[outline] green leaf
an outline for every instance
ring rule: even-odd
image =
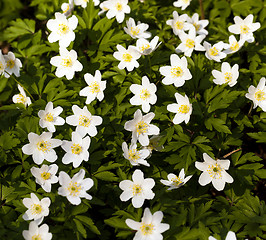
[[[72,220],[74,221],[78,232],[82,234],[81,235],[85,238],[87,238],[87,234],[85,229],[81,222],[79,220],[75,219]]]
[[[103,172],[99,172],[94,175],[95,177],[101,180],[108,181],[117,181],[118,179],[115,174],[109,171],[105,171]]]
[[[98,229],[93,222],[92,219],[86,216],[79,215],[75,217],[77,219],[84,224],[94,233],[98,235],[101,235],[100,231]]]
[[[112,227],[122,229],[128,229],[128,227],[125,222],[125,221],[117,217],[111,217],[113,218],[106,219],[104,220],[105,224],[106,224]]]
[[[247,135],[257,140],[256,142],[259,143],[266,143],[266,132],[259,132],[255,133],[247,133]]]
[[[211,130],[215,129],[219,132],[227,133],[231,134],[231,133],[230,129],[226,126],[224,121],[221,119],[212,117],[205,120],[205,125],[207,129]]]

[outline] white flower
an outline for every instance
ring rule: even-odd
[[[28,104],[28,106],[32,103],[30,97],[27,97],[25,92],[23,88],[24,87],[21,87],[18,83],[18,88],[20,93],[13,96],[12,101],[15,103],[21,103],[25,105],[25,108]]]
[[[4,72],[6,67],[6,62],[4,57],[2,53],[2,50],[0,50],[0,74],[1,76]]]
[[[69,175],[63,171],[62,170],[59,174],[59,182],[61,186],[58,190],[58,194],[67,197],[68,201],[74,205],[78,205],[82,202],[80,198],[85,198],[91,201],[92,197],[92,196],[85,192],[90,189],[94,184],[93,180],[90,178],[85,178],[84,180],[85,175],[85,171],[84,169],[80,169],[80,171],[74,175],[72,179],[71,179]]]
[[[28,138],[30,143],[23,146],[21,151],[25,154],[29,155],[33,155],[32,157],[34,162],[39,165],[45,160],[49,161],[50,162],[55,162],[57,159],[57,155],[54,149],[53,148],[60,146],[62,143],[62,141],[58,139],[51,139],[53,133],[49,132],[43,132],[39,137],[39,135],[32,132],[28,133]]]
[[[254,105],[253,108],[256,108],[257,106],[261,107],[264,112],[266,112],[266,90],[265,81],[266,83],[265,77],[262,77],[259,82],[259,83],[256,88],[252,85],[248,88],[248,93],[245,94],[245,97],[253,101]]]
[[[191,28],[189,31],[189,33],[187,35],[185,32],[181,32],[179,35],[179,37],[182,42],[181,45],[180,43],[176,49],[176,52],[184,52],[184,55],[190,57],[194,49],[197,51],[205,51],[205,48],[200,44],[205,37],[205,35],[202,35],[196,36],[196,32],[195,28]]]
[[[172,4],[176,7],[181,7],[181,10],[183,10],[187,8],[190,4],[191,0],[178,0],[176,1]]]
[[[211,44],[205,41],[204,41],[203,45],[206,51],[205,55],[208,59],[218,61],[216,62],[220,62],[221,59],[226,57],[226,54],[223,52],[222,51],[224,47],[224,43],[221,41],[217,43],[212,46],[211,45]]]
[[[233,231],[229,231],[226,236],[225,240],[237,240],[236,235]],[[217,240],[217,239],[211,236],[207,239],[210,240]]]
[[[126,22],[127,27],[124,27],[124,31],[134,39],[137,38],[147,38],[151,37],[151,33],[146,31],[149,27],[149,25],[144,23],[138,22],[136,26],[134,19],[130,17]]]
[[[79,167],[83,160],[84,161],[88,161],[89,157],[89,153],[88,150],[91,141],[89,136],[82,138],[79,133],[75,132],[72,132],[72,141],[63,140],[63,142],[61,146],[66,152],[61,161],[65,164],[73,163],[73,167],[75,168]]]
[[[98,15],[100,15],[109,10],[106,5],[108,5],[108,1],[105,1],[103,2],[98,6],[103,10],[99,11]]]
[[[195,167],[201,171],[203,171],[198,180],[200,185],[204,186],[212,182],[213,185],[216,190],[220,191],[224,189],[226,181],[227,183],[231,183],[235,180],[224,170],[228,170],[230,165],[230,161],[228,160],[218,160],[220,159],[215,160],[211,158],[208,154],[204,153],[203,152],[203,156],[204,162],[200,162],[196,161],[195,163]]]
[[[162,81],[164,83],[163,84],[167,85],[174,84],[176,88],[177,87],[180,87],[184,85],[185,81],[190,79],[193,77],[192,76],[188,68],[187,67],[187,60],[185,56],[184,56],[180,59],[178,55],[176,54],[171,54],[170,59],[171,66],[166,66],[160,67],[160,69],[159,70],[162,75],[165,76]]]
[[[253,18],[255,17],[251,14],[249,14],[244,20],[239,17],[240,16],[235,16],[234,19],[235,24],[228,27],[229,32],[236,34],[240,34],[240,38],[244,40],[245,41],[250,42],[248,43],[254,42],[254,38],[253,33],[255,31],[261,27],[261,25],[259,22],[253,23]]]
[[[236,64],[231,68],[230,64],[227,62],[223,62],[221,68],[221,72],[213,69],[212,74],[215,79],[213,79],[213,82],[216,84],[221,85],[226,83],[227,84],[231,87],[235,85],[237,82],[237,78],[238,80],[239,72],[238,70],[240,65]]]
[[[158,211],[156,212],[152,215],[149,209],[150,208],[145,208],[143,216],[141,220],[141,222],[137,222],[131,219],[126,219],[126,224],[131,228],[137,231],[137,232],[134,237],[133,240],[162,240],[163,238],[162,233],[166,231],[170,228],[170,225],[165,223],[161,223],[162,219],[163,219],[163,215],[162,211]]]
[[[52,238],[52,233],[49,233],[49,228],[47,224],[44,224],[39,227],[38,226],[36,223],[37,222],[31,221],[29,225],[29,230],[24,230],[22,233],[23,236],[25,240],[51,240]]]
[[[72,79],[74,76],[75,71],[81,71],[83,68],[82,64],[77,60],[77,54],[75,50],[71,50],[69,51],[65,48],[59,48],[60,56],[51,57],[50,64],[57,67],[55,74],[56,76],[60,78],[64,76],[65,75],[68,80]]]
[[[157,36],[155,36],[150,42],[147,40],[143,38],[139,38],[136,42],[136,47],[139,52],[143,55],[148,55],[150,54],[158,48],[162,42],[161,41],[158,45],[159,37]]]
[[[238,42],[233,34],[229,38],[229,44],[224,43],[224,49],[226,50],[222,51],[227,54],[231,54],[238,51],[243,45],[245,41],[246,40],[240,39]]]
[[[70,15],[71,15],[71,14],[74,9],[74,0],[69,0],[69,3],[63,3],[61,6],[61,10],[62,10],[64,15],[67,17]]]
[[[102,118],[99,116],[93,116],[88,110],[86,106],[83,107],[83,109],[79,108],[77,105],[73,105],[72,108],[74,115],[69,116],[66,118],[66,122],[70,125],[75,126],[77,126],[75,131],[79,133],[81,137],[84,137],[87,133],[92,137],[96,136],[97,132],[97,130],[96,126],[98,126],[102,124]]]
[[[150,104],[155,104],[157,100],[157,96],[155,94],[157,90],[157,88],[155,84],[150,82],[147,76],[143,76],[145,77],[142,77],[142,85],[134,84],[133,83],[130,87],[130,91],[136,96],[134,96],[130,99],[130,103],[133,105],[142,105],[142,111],[146,113],[150,111]]]
[[[102,2],[106,4],[104,5],[108,10],[106,11],[108,11],[106,15],[107,18],[110,19],[114,17],[116,17],[116,19],[118,23],[122,23],[124,19],[125,15],[125,13],[130,13],[130,7],[126,4],[128,4],[128,0],[108,0],[104,2]]]
[[[8,79],[13,72],[15,76],[18,77],[20,76],[20,69],[22,66],[22,65],[21,61],[17,58],[15,58],[15,56],[13,52],[8,52],[8,54],[6,55],[4,55],[4,57],[6,64],[4,75]],[[1,69],[1,66],[0,68]],[[0,71],[1,73],[1,70]]]
[[[123,190],[123,192],[120,196],[121,201],[128,201],[131,197],[132,199],[132,205],[136,208],[141,208],[143,204],[145,199],[149,200],[153,199],[155,195],[152,190],[155,184],[155,182],[152,178],[148,178],[144,179],[144,175],[142,171],[138,169],[136,169],[133,174],[132,177],[132,181],[128,180],[124,180],[119,183],[119,187]]]
[[[118,51],[114,52],[113,57],[120,61],[119,65],[118,63],[118,68],[121,69],[127,68],[128,71],[132,71],[134,68],[134,67],[138,68],[139,67],[139,63],[137,61],[141,56],[141,55],[134,46],[129,46],[127,51],[123,46],[122,46],[118,44],[117,47]]]
[[[124,158],[126,158],[131,164],[131,165],[135,166],[139,166],[141,164],[146,166],[150,166],[150,164],[144,159],[148,157],[150,153],[148,149],[137,150],[137,146],[136,143],[131,143],[129,150],[126,142],[123,142],[122,145],[123,154]]]
[[[84,8],[88,7],[87,6],[87,2],[88,4],[89,0],[74,0],[75,4],[76,5],[80,5]],[[98,0],[93,0],[94,4],[94,6],[98,6],[100,3],[100,1]]]
[[[48,41],[51,43],[58,41],[59,41],[59,46],[62,47],[67,47],[69,46],[71,42],[75,40],[75,33],[72,31],[76,29],[76,28],[78,24],[78,20],[76,16],[74,15],[71,17],[67,19],[65,15],[61,13],[57,12],[55,14],[55,19],[52,19],[48,20],[47,24],[47,28],[51,31],[52,31],[48,37]]]
[[[103,91],[105,90],[106,86],[106,81],[101,81],[101,72],[98,70],[97,69],[94,76],[88,73],[85,74],[84,77],[85,80],[88,85],[88,86],[82,89],[79,94],[81,96],[85,96],[87,97],[86,102],[86,104],[90,104],[96,97],[99,101],[102,101],[104,97],[104,95]]]
[[[51,192],[51,184],[57,183],[58,182],[58,178],[54,175],[56,174],[58,170],[58,166],[55,164],[53,164],[49,166],[47,165],[42,165],[41,168],[33,167],[30,170],[32,174],[36,179],[36,183],[40,184],[43,189],[47,192]]]
[[[35,223],[38,225],[43,221],[44,217],[49,215],[49,207],[51,202],[49,197],[46,197],[44,198],[40,201],[38,197],[33,193],[31,193],[31,198],[25,198],[23,199],[23,203],[28,209],[22,217],[25,220],[30,220],[34,219]]]
[[[209,21],[205,19],[206,20],[199,20],[199,15],[198,13],[194,13],[192,17],[190,19],[188,16],[187,22],[192,24],[194,27],[196,31],[196,34],[201,35],[208,35],[208,31],[204,29],[206,28],[205,27],[209,24]]]
[[[178,93],[175,93],[175,97],[177,102],[177,104],[175,103],[167,105],[167,110],[171,112],[176,113],[175,118],[174,116],[173,123],[175,124],[179,124],[184,121],[185,121],[186,125],[189,122],[191,113],[192,113],[192,103],[191,105],[188,98],[185,94],[185,97]]]
[[[175,10],[173,13],[173,19],[169,20],[166,21],[166,24],[171,26],[175,35],[179,35],[180,32],[188,30],[193,27],[192,25],[186,22],[188,18],[188,16],[189,15],[185,14],[179,16],[177,12]]]
[[[63,110],[63,108],[59,106],[55,108],[53,108],[53,104],[52,102],[48,102],[45,108],[45,110],[40,110],[38,113],[39,119],[40,117],[39,124],[42,128],[48,127],[47,128],[49,132],[56,132],[55,125],[64,125],[65,121],[62,117],[59,117],[59,116]]]
[[[156,126],[152,124],[150,124],[151,120],[154,118],[155,114],[151,112],[143,116],[142,115],[141,110],[138,109],[134,114],[134,119],[126,122],[124,126],[125,130],[132,131],[132,142],[136,144],[137,140],[138,140],[142,146],[148,146],[149,144],[149,140],[148,135],[158,135],[160,131],[160,129]]]
[[[167,186],[171,187],[166,190],[170,190],[178,188],[184,185],[192,176],[193,175],[188,176],[185,178],[184,168],[182,168],[180,172],[178,178],[175,174],[171,173],[167,175],[168,180],[160,180],[160,182]]]

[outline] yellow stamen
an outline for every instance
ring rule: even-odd
[[[62,12],[64,13],[68,12],[70,8],[69,4],[68,3],[66,9]]]
[[[69,27],[67,25],[63,24],[59,24],[58,29],[59,34],[62,35],[67,34],[69,31]]]
[[[133,187],[132,192],[133,190],[133,195],[136,195],[142,192],[142,189],[140,185],[138,184],[134,184]]]
[[[128,53],[124,53],[122,57],[123,61],[127,62],[131,62],[132,58],[132,56]]]
[[[15,61],[13,60],[9,60],[6,62],[6,66],[8,69],[8,66],[11,70],[15,65]]]
[[[216,163],[214,164],[216,165],[209,165],[207,171],[210,175],[211,178],[219,179],[223,178],[222,177],[221,173],[223,169]]]
[[[143,53],[144,51],[145,50],[150,48],[150,45],[149,44],[145,44],[141,46],[140,49]]]
[[[243,25],[239,28],[241,29],[241,33],[243,34],[247,34],[249,31],[249,27],[245,25]]]
[[[198,31],[200,27],[200,24],[193,23],[194,28],[195,26],[196,31]]]
[[[83,115],[80,115],[79,118],[79,125],[81,126],[88,127],[90,125],[91,121],[89,118]]]
[[[42,239],[39,233],[38,235],[34,235],[32,236],[32,240],[42,240]]]
[[[137,36],[135,35],[139,34],[140,30],[138,27],[131,27],[130,32],[133,36]]]
[[[233,51],[237,51],[239,49],[239,45],[238,42],[234,42],[230,47],[231,50]]]
[[[121,3],[117,3],[116,6],[117,11],[121,11],[122,9],[123,8]]]
[[[140,156],[139,151],[138,151],[135,149],[131,150],[133,149],[129,149],[128,155],[129,153],[129,159],[135,162],[137,162],[138,159],[139,161]]]
[[[136,126],[137,129],[137,133],[140,134],[147,133],[148,129],[148,124],[143,121],[140,121]]]
[[[182,179],[179,177],[174,177],[176,178],[172,178],[171,180],[173,183],[173,185],[178,186],[176,187],[180,186],[181,183],[182,185]]]
[[[45,120],[49,122],[55,121],[54,120],[53,115],[51,113],[47,113],[45,117]]]
[[[183,70],[179,67],[172,67],[171,70],[171,75],[175,77],[180,77],[184,74]]]
[[[37,146],[38,150],[43,151],[41,152],[46,152],[50,151],[50,149],[51,143],[50,143],[46,141],[43,140],[39,142],[38,141]]]
[[[50,178],[51,174],[48,172],[43,172],[41,175],[41,176],[44,180],[48,180]]]
[[[39,204],[34,204],[31,206],[31,210],[32,214],[36,215],[41,213],[42,211],[42,206]]]
[[[74,196],[78,196],[81,190],[81,188],[80,184],[79,184],[76,182],[72,183],[74,182],[71,181],[67,189],[68,189],[68,190],[70,194],[70,195]]]
[[[81,146],[78,144],[73,144],[71,147],[73,155],[74,154],[80,154],[82,151],[82,146]]]
[[[228,72],[227,71],[224,75],[225,82],[227,83],[232,81],[232,74]]]
[[[179,112],[185,114],[187,114],[188,113],[190,109],[188,105],[181,105],[179,108]]]
[[[185,45],[190,48],[193,48],[195,44],[194,40],[190,39],[187,39]]]
[[[146,89],[142,89],[144,90],[141,90],[140,97],[142,100],[145,100],[151,96],[150,92]]]
[[[141,227],[140,228],[141,231],[143,235],[148,235],[152,234],[152,233],[154,229],[154,225],[152,224],[148,224],[142,223]]]
[[[185,23],[181,21],[177,21],[175,24],[175,27],[179,30],[183,29],[184,24]]]
[[[17,101],[17,103],[21,103],[25,104],[26,100],[26,96],[25,98],[22,94],[18,94]]]
[[[258,90],[255,94],[255,98],[257,101],[261,101],[266,99],[265,96],[265,92],[264,92],[260,90]]]
[[[99,93],[100,91],[100,86],[98,82],[96,81],[94,81],[89,87],[92,89],[90,91],[93,93]]]
[[[219,52],[216,47],[214,47],[209,50],[209,54],[212,56],[214,56],[218,55]]]
[[[62,59],[61,65],[65,67],[71,67],[72,65],[72,61],[70,57],[69,57]]]

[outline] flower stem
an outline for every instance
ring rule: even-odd
[[[203,6],[203,0],[199,0],[200,7],[201,15],[201,20],[205,19],[204,9]]]
[[[250,116],[252,110],[254,105],[252,101],[252,103],[248,113],[248,116]]]
[[[241,150],[241,148],[237,148],[239,149],[236,149],[227,154],[222,157],[225,158],[226,158],[232,154],[236,152]]]

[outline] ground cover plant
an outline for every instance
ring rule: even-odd
[[[34,240],[63,239],[133,239],[138,240],[173,239],[266,239],[266,224],[265,185],[266,101],[265,26],[266,9],[263,0],[164,0],[105,0],[76,0],[67,2],[62,0],[3,0],[0,3],[0,120],[0,195],[1,199],[0,216],[0,238]]]

